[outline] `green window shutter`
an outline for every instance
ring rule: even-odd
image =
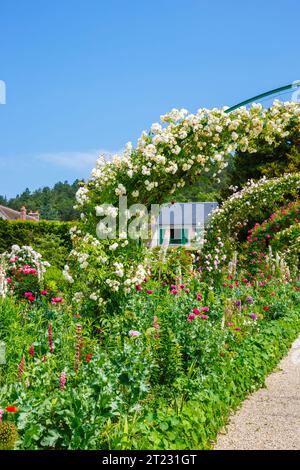
[[[182,229],[182,239],[181,244],[184,245],[187,243],[188,243],[189,239],[188,237],[189,233],[189,230],[187,229]]]
[[[165,229],[160,229],[160,245],[164,244],[163,243],[165,233]]]

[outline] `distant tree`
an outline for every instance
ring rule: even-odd
[[[73,207],[75,203],[75,196],[80,180],[77,180],[70,184],[66,181],[56,183],[53,188],[44,187],[31,192],[27,187],[25,191],[15,197],[8,200],[0,195],[0,204],[1,204],[19,211],[22,206],[26,206],[28,212],[31,211],[39,211],[41,219],[50,220],[54,220],[69,221],[78,219],[79,213]]]
[[[281,176],[285,173],[291,173],[300,172],[300,138],[299,133],[291,131],[290,135],[277,147],[270,145],[265,145],[259,153],[237,152],[233,157],[233,164],[228,172],[228,183],[227,187],[223,188],[222,196],[227,198],[229,191],[228,189],[230,185],[240,188],[250,179],[259,179],[264,176],[268,178],[277,177]]]

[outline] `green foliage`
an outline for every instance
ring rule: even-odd
[[[238,151],[234,154],[233,164],[227,173],[228,182],[228,186],[222,189],[222,193],[223,199],[229,195],[228,188],[231,185],[240,188],[250,179],[257,180],[264,176],[270,178],[279,177],[286,173],[298,173],[300,170],[300,154],[299,149],[300,141],[300,137],[297,129],[292,126],[287,138],[283,139],[279,146],[267,144],[261,146],[259,152],[253,153]]]
[[[13,245],[20,245],[18,246],[30,245],[39,252],[53,265],[57,267],[62,268],[66,262],[67,254],[71,251],[72,247],[69,231],[72,226],[70,222],[54,222],[42,221],[38,222],[24,221],[8,221],[0,220],[0,253],[9,249]]]

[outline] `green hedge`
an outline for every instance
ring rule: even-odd
[[[24,245],[30,245],[42,254],[47,261],[58,267],[62,267],[66,260],[68,254],[72,248],[72,243],[70,237],[69,231],[73,223],[69,222],[43,221],[36,222],[30,221],[23,221],[19,220],[13,221],[0,220],[0,253],[7,251],[13,244]]]

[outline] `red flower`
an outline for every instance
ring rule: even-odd
[[[9,406],[4,409],[8,412],[17,412],[18,410],[19,409],[15,406]]]
[[[85,358],[86,362],[90,362],[93,356],[93,354],[91,353],[87,353],[89,354],[86,354]]]
[[[268,306],[264,306],[263,309],[265,311],[267,311],[271,308]]]
[[[44,296],[48,294],[48,291],[47,290],[43,290],[39,293]]]
[[[141,285],[137,284],[135,287],[138,292],[142,291],[141,290]]]

